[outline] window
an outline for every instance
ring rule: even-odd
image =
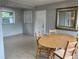
[[[2,23],[5,24],[14,24],[15,22],[15,15],[13,14],[16,14],[12,11],[1,11]]]

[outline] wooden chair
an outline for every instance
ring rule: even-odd
[[[69,44],[67,52],[68,50],[69,54],[70,52],[72,56],[77,53],[78,45],[78,37],[76,37],[76,41]]]
[[[60,58],[61,59],[65,59],[66,55],[67,48],[69,43],[69,41],[66,41],[62,42],[62,44],[61,49],[59,49],[55,51],[51,52],[53,53],[51,59],[53,58],[54,59],[55,57],[56,56]]]
[[[60,49],[53,52],[53,59],[54,59],[55,55],[61,59],[73,59],[73,56],[76,50],[77,42],[76,40],[75,42],[69,43],[66,44],[65,49]],[[69,45],[70,45],[73,44],[73,45],[72,49]],[[62,43],[63,43],[63,42],[62,41]]]
[[[73,56],[74,52],[76,53],[77,48],[78,49],[77,43],[78,45],[78,36],[74,37],[76,38],[76,41],[74,42],[69,43],[68,50],[70,53],[71,51]]]
[[[37,49],[36,54],[36,59],[38,59],[38,56],[42,55],[41,54],[41,52],[47,53],[48,54],[47,58],[49,59],[50,52],[50,48],[49,48],[42,46],[38,43],[39,39],[43,36],[41,33],[35,33],[35,34],[36,39],[37,45],[36,51]]]
[[[56,34],[57,32],[57,30],[56,29],[52,29],[52,31],[50,28],[49,33],[50,34]]]

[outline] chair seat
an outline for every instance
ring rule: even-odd
[[[65,59],[72,59],[72,56],[65,56]]]
[[[67,51],[68,52],[72,53],[72,51],[76,48],[68,48]]]
[[[63,49],[59,49],[61,50],[54,51],[54,53],[62,58],[63,58],[63,55],[65,50]],[[68,52],[66,52],[65,59],[72,59],[72,57],[70,53]]]

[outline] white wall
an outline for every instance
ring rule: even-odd
[[[4,59],[4,50],[3,39],[2,28],[2,22],[0,18],[0,59]]]
[[[9,36],[13,35],[22,34],[23,32],[22,23],[23,17],[22,10],[21,9],[11,8],[7,8],[14,11],[15,11],[15,24],[3,24],[2,26],[3,32],[3,36]]]
[[[46,28],[47,34],[49,29],[54,29],[55,27],[56,14],[56,10],[57,8],[61,8],[68,7],[77,6],[78,4],[77,0],[67,0],[69,1],[55,3],[42,6],[40,6],[36,7],[36,10],[41,10],[46,9],[47,11],[46,15],[47,13],[46,20]],[[76,32],[72,31],[70,31],[60,30],[60,32],[68,33],[76,34]],[[75,33],[73,33],[73,32],[74,32]]]

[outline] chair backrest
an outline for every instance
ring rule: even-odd
[[[69,43],[68,48],[72,50],[72,54],[73,56],[73,51],[77,48],[78,40],[78,36],[75,36],[76,40],[76,41]]]
[[[62,41],[62,44],[61,49],[64,49],[64,53],[62,59],[64,59],[66,54],[69,42],[70,41]]]
[[[75,42],[70,42],[68,46],[68,48],[74,48],[76,46],[77,42],[78,41],[73,41]]]
[[[75,46],[72,52],[72,57],[76,52],[77,54],[78,45],[78,41],[75,45]]]
[[[78,43],[78,33],[76,36],[76,40]]]
[[[57,30],[56,29],[52,29],[52,31],[50,28],[49,33],[50,34],[56,34],[57,32]]]
[[[64,54],[62,59],[64,59],[67,52],[68,53],[69,52],[70,55],[73,56],[75,52],[76,52],[78,48],[77,49],[78,42],[78,38],[76,37],[77,40],[73,42],[68,42],[66,46],[65,45],[65,49]],[[64,41],[63,40],[63,42],[64,42]],[[68,51],[68,50],[69,50],[70,51]]]
[[[73,55],[76,51],[77,50],[77,46],[78,42],[76,41],[69,43],[67,52],[70,52],[72,56],[73,56]]]
[[[37,42],[37,45],[39,45],[38,42],[39,39],[43,36],[42,33],[38,32],[39,33],[34,33],[34,36]]]
[[[65,47],[64,56],[63,54],[63,59],[65,58],[66,53],[69,42],[68,40]]]

